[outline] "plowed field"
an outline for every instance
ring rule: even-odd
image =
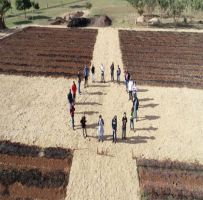
[[[172,86],[198,88],[203,88],[203,33],[166,32],[160,31],[161,32],[147,31],[130,31],[120,30],[119,32],[122,55],[124,66],[124,68],[130,72],[135,80],[140,84],[144,84],[162,86]]]
[[[0,71],[6,73],[15,73],[33,75],[52,75],[69,76],[76,75],[78,71],[83,69],[85,64],[90,65],[97,34],[97,30],[79,29],[71,29],[51,28],[29,27],[4,39],[0,40]]]
[[[0,199],[36,199],[43,200],[41,199],[54,200],[64,199],[66,195],[66,188],[68,184],[70,171],[72,163],[73,151],[60,148],[45,148],[45,149],[35,146],[30,146],[24,145],[17,143],[13,143],[6,141],[1,141],[0,144]]]
[[[143,200],[160,200],[171,199],[176,200],[185,199],[183,200],[190,199],[194,199],[199,200],[203,199],[203,166],[198,164],[190,164],[179,162],[164,161],[160,162],[156,160],[148,160],[142,159],[144,160],[137,160],[138,170],[139,179],[142,197]]]

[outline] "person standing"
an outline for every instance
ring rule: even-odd
[[[72,92],[71,94],[71,89],[70,89],[68,94],[67,97],[69,104],[69,108],[70,110],[73,103],[74,102]]]
[[[126,91],[128,91],[128,84],[130,80],[130,76],[131,77],[129,72],[127,71],[126,70],[125,77],[125,81],[126,87]]]
[[[137,120],[137,113],[139,106],[139,100],[137,96],[136,96],[133,102],[133,106],[134,110],[133,112],[133,116],[136,122]]]
[[[102,63],[100,68],[101,70],[101,82],[104,82],[105,84],[105,68],[103,64]]]
[[[134,130],[134,113],[133,115],[134,111],[134,107],[133,106],[131,110],[130,121],[130,130]]]
[[[115,82],[114,81],[114,63],[113,61],[110,67],[111,75],[111,81]]]
[[[133,85],[133,81],[131,80],[129,80],[128,85],[129,99],[130,100],[132,100],[132,91],[133,87],[132,89]]]
[[[85,139],[87,136],[86,123],[87,122],[86,119],[85,112],[83,116],[81,119],[81,121],[80,121],[83,132],[83,135]]]
[[[113,116],[115,117],[112,119],[112,123],[113,137],[113,141],[112,142],[116,143],[117,141],[117,116]]]
[[[137,96],[137,90],[136,83],[137,82],[133,81],[132,92],[132,98],[133,102],[134,100]]]
[[[81,75],[79,71],[78,72],[78,76],[77,74],[78,78],[78,93],[81,94],[81,88],[80,90],[81,82]]]
[[[101,115],[99,116],[98,127],[98,139],[99,143],[101,140],[103,143],[104,138],[103,140],[104,134],[104,121]]]
[[[93,63],[91,70],[92,76],[92,82],[95,82],[95,67]]]
[[[88,87],[88,83],[89,69],[87,65],[86,65],[84,69],[84,79],[85,77],[84,87]]]
[[[73,104],[72,103],[70,110],[71,121],[73,130],[74,130],[74,118],[75,108]]]
[[[74,81],[73,82],[72,88],[73,100],[75,104],[76,98],[77,87]]]
[[[121,84],[120,83],[120,80],[121,70],[118,64],[117,75],[117,83]]]
[[[122,140],[125,139],[126,139],[126,130],[127,120],[126,113],[124,113],[124,115],[122,119]]]

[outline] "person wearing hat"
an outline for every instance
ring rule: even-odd
[[[113,141],[111,142],[116,143],[117,141],[117,116],[113,116],[115,117],[112,119],[112,123],[113,137]]]

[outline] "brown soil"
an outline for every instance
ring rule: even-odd
[[[203,88],[203,33],[178,33],[172,32],[132,31],[126,31],[120,30],[119,33],[123,60],[124,64],[124,68],[130,72],[135,80],[140,84],[144,84],[162,86],[178,86],[182,87],[185,86],[195,88]]]
[[[29,75],[48,75],[71,76],[76,75],[78,71],[83,69],[84,65],[90,65],[97,34],[97,30],[79,29],[74,29],[50,28],[30,27],[23,30],[0,41],[0,71],[4,73],[13,73]],[[74,34],[74,38],[72,37]]]
[[[12,143],[8,141],[1,141],[0,144],[0,199],[54,199],[56,200],[65,198],[66,194],[66,188],[68,184],[70,171],[72,163],[73,151],[69,149],[55,148],[43,148],[36,146],[30,146],[18,143]]]
[[[166,199],[170,198],[175,200],[182,199],[203,199],[203,166],[196,164],[191,164],[179,162],[164,161],[160,162],[155,160],[147,160],[137,160],[138,172],[142,197],[144,199],[156,200],[159,199]]]
[[[33,197],[33,199],[56,200],[60,200],[65,198],[66,192],[63,187],[57,188],[43,188],[43,189],[35,187],[28,187],[23,185],[19,183],[14,183],[16,184],[11,185],[9,189],[10,195],[11,196],[15,198],[28,198]]]
[[[67,158],[63,160],[57,159],[50,159],[42,157],[43,158],[37,157],[26,157],[12,156],[0,154],[1,161],[0,162],[0,168],[9,169],[9,168],[26,169],[39,169],[44,172],[47,172],[55,170],[64,170],[65,172],[69,172],[71,167],[72,158],[71,156],[68,160]]]

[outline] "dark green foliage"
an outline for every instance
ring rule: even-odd
[[[32,6],[31,1],[29,0],[16,0],[16,9],[19,10],[24,10],[25,16],[26,19],[26,10],[31,8]]]

